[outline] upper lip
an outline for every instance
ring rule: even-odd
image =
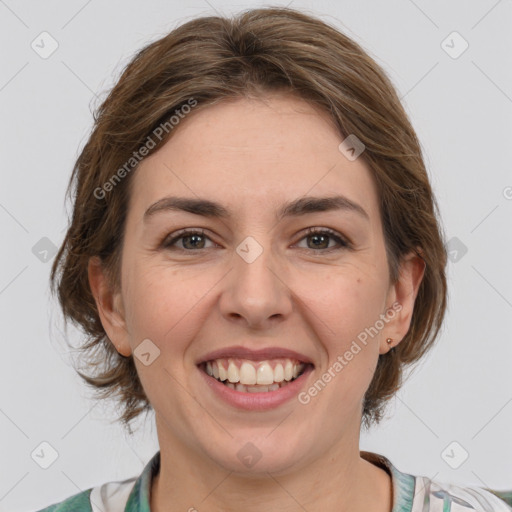
[[[198,365],[207,361],[231,357],[259,361],[276,358],[286,358],[295,359],[305,363],[313,364],[311,360],[308,356],[292,350],[279,347],[270,347],[258,349],[256,350],[241,346],[232,346],[216,350],[208,353],[200,358],[197,362]]]

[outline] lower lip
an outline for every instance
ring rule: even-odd
[[[308,376],[313,370],[312,366],[308,365],[304,372],[298,377],[284,386],[276,390],[272,391],[252,393],[237,391],[223,384],[216,379],[210,376],[200,368],[198,368],[203,377],[210,388],[216,396],[233,406],[241,409],[255,411],[262,411],[275,408],[297,396],[300,391],[305,385]]]

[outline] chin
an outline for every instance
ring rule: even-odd
[[[300,466],[304,459],[304,442],[290,443],[290,436],[271,438],[275,435],[270,436],[266,433],[259,436],[255,435],[244,437],[237,436],[229,439],[228,444],[223,447],[217,443],[213,449],[211,443],[206,450],[208,456],[221,467],[225,470],[242,476],[261,477],[268,479],[268,473],[274,474],[287,473],[293,468]],[[283,439],[288,439],[288,443],[284,443]],[[299,451],[296,445],[301,446]]]

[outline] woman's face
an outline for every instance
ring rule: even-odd
[[[287,471],[341,450],[357,454],[363,397],[370,383],[380,354],[389,351],[388,336],[397,344],[407,332],[421,272],[412,264],[405,264],[399,283],[390,283],[376,188],[363,158],[349,159],[338,148],[342,140],[327,115],[291,96],[272,95],[264,101],[242,100],[224,102],[193,113],[181,121],[171,139],[158,151],[144,160],[134,174],[122,255],[120,291],[102,305],[102,320],[110,339],[124,356],[134,353],[138,374],[156,415],[160,444],[234,471]],[[309,362],[302,376],[273,390],[237,391],[206,374],[205,360],[219,359],[213,352],[225,349],[220,362],[227,372],[230,359],[238,371],[231,369],[231,380],[239,378],[278,381],[289,365]],[[195,213],[181,208],[171,197],[197,202]],[[102,280],[91,266],[92,289]],[[338,198],[322,205],[319,198]]]

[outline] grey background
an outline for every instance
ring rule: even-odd
[[[389,418],[361,439],[361,448],[384,454],[402,471],[456,483],[512,490],[512,336],[512,221],[511,129],[512,125],[512,4],[511,0],[452,1],[396,0],[383,2],[354,0],[309,2],[294,0],[290,6],[317,14],[355,39],[383,66],[398,89],[422,143],[452,254],[448,269],[450,300],[444,330],[434,350],[417,368],[389,407]],[[1,248],[0,284],[1,358],[0,419],[0,510],[13,512],[39,509],[97,484],[136,476],[158,448],[151,415],[132,439],[126,436],[120,426],[109,424],[113,408],[93,402],[71,366],[58,309],[49,295],[48,280],[52,254],[43,251],[61,243],[66,225],[64,193],[73,164],[92,126],[92,113],[136,50],[192,17],[220,12],[225,14],[266,4],[193,1],[184,6],[176,1],[0,1],[0,146],[1,150],[0,223]],[[46,441],[58,452],[58,459],[45,470],[30,455]],[[58,42],[57,50],[45,60],[30,46],[33,41],[42,48],[40,33],[46,31]],[[456,30],[470,46],[456,59],[445,51],[460,52],[462,40],[448,36]],[[72,340],[80,339],[71,329]]]

